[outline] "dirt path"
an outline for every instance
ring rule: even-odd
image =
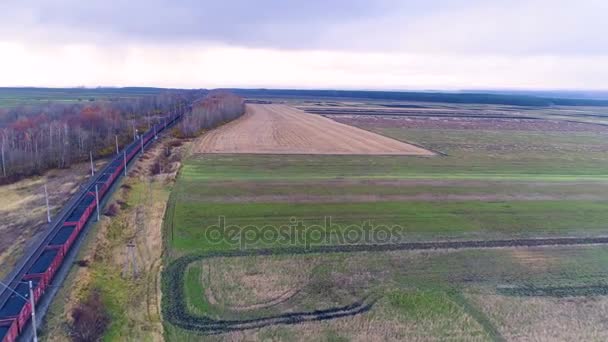
[[[435,153],[419,147],[331,120],[320,115],[308,114],[300,110],[284,105],[270,105],[248,104],[246,115],[206,134],[197,142],[194,151],[201,153],[281,154],[329,154],[352,155],[362,154],[367,155],[398,155],[431,156]]]

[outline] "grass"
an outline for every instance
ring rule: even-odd
[[[196,313],[200,314],[209,313],[209,307],[208,302],[205,300],[206,296],[200,295],[204,293],[202,285],[202,268],[200,264],[190,264],[186,272],[185,285],[185,294],[189,300],[188,299],[188,303],[192,306],[189,309]]]
[[[606,169],[608,161],[588,159],[582,160],[557,158],[552,160],[516,160],[512,161],[501,159],[477,158],[473,160],[456,155],[445,157],[399,157],[379,156],[373,157],[351,156],[249,156],[220,156],[200,157],[184,165],[182,172],[183,176],[195,181],[217,181],[240,180],[252,181],[285,180],[291,181],[345,179],[421,179],[508,180],[553,181],[608,180]]]
[[[278,340],[292,340],[295,331],[296,340],[321,339],[328,334],[351,339],[360,339],[367,334],[368,339],[385,339],[391,336],[413,339],[445,339],[451,336],[459,336],[457,340],[502,340],[503,334],[512,328],[504,320],[515,315],[522,315],[516,307],[509,307],[508,303],[519,302],[528,298],[533,301],[561,306],[574,299],[547,298],[543,299],[514,294],[502,295],[499,290],[505,286],[534,286],[545,288],[558,285],[567,286],[585,286],[601,283],[607,275],[605,265],[608,251],[601,246],[516,249],[432,251],[414,252],[312,254],[295,258],[291,256],[266,256],[205,259],[203,268],[210,268],[210,274],[223,273],[224,277],[213,276],[200,278],[200,272],[192,277],[186,286],[197,290],[186,292],[189,304],[204,300],[205,287],[213,287],[217,304],[206,304],[208,312],[223,312],[221,319],[243,318],[243,313],[231,313],[231,306],[238,302],[251,284],[250,274],[257,273],[260,279],[274,279],[284,276],[307,280],[289,284],[301,291],[278,307],[260,308],[246,313],[247,318],[264,317],[270,309],[295,311],[339,305],[372,294],[379,298],[372,311],[359,316],[331,321],[287,327],[269,327],[241,333],[249,339],[273,336]],[[268,292],[257,292],[257,301],[265,303]],[[500,305],[501,311],[493,313],[487,305]],[[571,317],[573,324],[585,323],[581,319]],[[533,333],[538,334],[542,324],[538,321]],[[196,337],[178,329],[180,336]],[[589,301],[602,300],[601,297],[587,296]],[[480,298],[491,298],[487,304],[479,302]],[[221,338],[230,338],[238,335],[226,334]],[[201,263],[197,262],[192,265],[200,268]],[[230,286],[226,286],[226,279],[230,279]]]
[[[400,242],[423,239],[468,238],[510,238],[553,235],[595,235],[604,233],[608,219],[607,202],[587,201],[544,201],[498,202],[465,201],[461,202],[380,202],[358,203],[307,203],[303,204],[277,203],[178,203],[175,208],[173,224],[176,228],[171,234],[170,241],[173,248],[187,252],[196,252],[241,247],[240,242],[249,247],[285,247],[292,244],[291,240],[277,236],[265,242],[260,239],[243,237],[240,241],[230,238],[230,231],[225,230],[224,242],[219,244],[208,238],[207,232],[214,226],[220,226],[219,217],[226,217],[225,227],[239,226],[239,233],[244,234],[251,227],[257,227],[257,232],[267,226],[273,227],[275,231],[288,233],[294,225],[293,217],[308,227],[315,225],[330,229],[336,236],[335,241],[339,242],[337,234],[345,232],[352,224],[363,228],[367,221],[372,224],[368,227],[387,226],[395,233],[391,238],[391,242]],[[326,224],[326,218],[331,218],[331,225]]]
[[[244,244],[210,241],[206,231],[224,217],[226,226],[273,226],[285,233],[297,218],[307,225],[325,225],[326,217],[331,217],[330,240],[318,244],[340,242],[335,237],[352,225],[363,225],[368,221],[373,225],[399,226],[397,241],[444,239],[498,239],[549,236],[576,236],[605,235],[608,203],[608,135],[595,132],[543,132],[381,128],[371,126],[365,128],[399,139],[414,142],[448,154],[435,157],[355,156],[198,155],[185,162],[171,197],[165,223],[168,261],[184,255],[223,251],[241,248],[285,247],[285,241],[257,239]],[[412,339],[501,340],[510,328],[504,312],[496,316],[478,298],[498,295],[501,300],[490,301],[504,311],[503,296],[498,289],[503,285],[537,288],[560,286],[593,286],[604,281],[607,253],[604,247],[569,247],[427,252],[406,252],[227,258],[214,259],[190,265],[186,274],[185,292],[193,314],[227,319],[263,317],[271,313],[318,309],[346,304],[367,295],[379,297],[372,311],[357,316],[293,326],[279,326],[204,338],[211,340],[236,338],[279,340],[329,340]],[[260,289],[280,288],[276,280],[279,275],[299,280],[300,292],[283,303],[270,307],[258,307],[244,313],[235,309],[240,301],[263,303],[270,295]],[[164,324],[167,340],[195,340],[201,336]],[[215,298],[212,304],[206,297],[207,288],[212,288]],[[210,274],[201,278],[201,271],[208,268]],[[456,194],[471,199],[453,199]]]

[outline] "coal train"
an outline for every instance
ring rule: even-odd
[[[30,296],[29,282],[32,280],[34,303],[38,303],[49,287],[57,271],[62,264],[66,255],[83,230],[90,218],[95,215],[98,204],[96,197],[97,192],[99,201],[103,199],[112,185],[121,175],[128,164],[143,147],[159,133],[168,128],[181,117],[181,113],[167,116],[162,124],[157,124],[129,145],[111,161],[109,165],[104,168],[93,183],[89,185],[84,194],[80,193],[81,198],[75,203],[52,233],[52,238],[46,241],[35,261],[26,264],[24,272],[20,272],[18,277],[10,281],[14,286],[11,293],[0,306],[0,342],[11,342],[16,341],[29,322],[32,311]]]

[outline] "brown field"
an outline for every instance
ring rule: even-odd
[[[435,153],[416,146],[328,119],[320,115],[308,114],[300,110],[284,105],[270,105],[248,104],[246,114],[239,119],[212,131],[202,137],[195,148],[195,152],[204,153],[277,154],[379,155],[398,155],[431,156]]]

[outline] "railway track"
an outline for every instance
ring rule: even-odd
[[[68,254],[73,258],[80,244],[74,242],[86,234],[87,224],[110,196],[114,186],[125,172],[125,167],[135,159],[138,153],[154,142],[157,135],[172,127],[184,114],[183,113],[168,116],[162,124],[157,124],[128,145],[103,168],[90,177],[62,208],[45,228],[43,233],[31,244],[29,249],[3,281],[8,287],[0,288],[0,342],[9,342],[20,340],[29,341],[32,333],[30,319],[31,307],[22,297],[29,298],[29,288],[24,287],[24,282],[32,280],[34,284],[34,296],[36,308],[43,302],[48,305],[57,291],[51,290],[62,282],[70,265],[66,261]],[[99,193],[99,206],[95,198],[95,192]],[[43,317],[38,313],[39,323]]]

